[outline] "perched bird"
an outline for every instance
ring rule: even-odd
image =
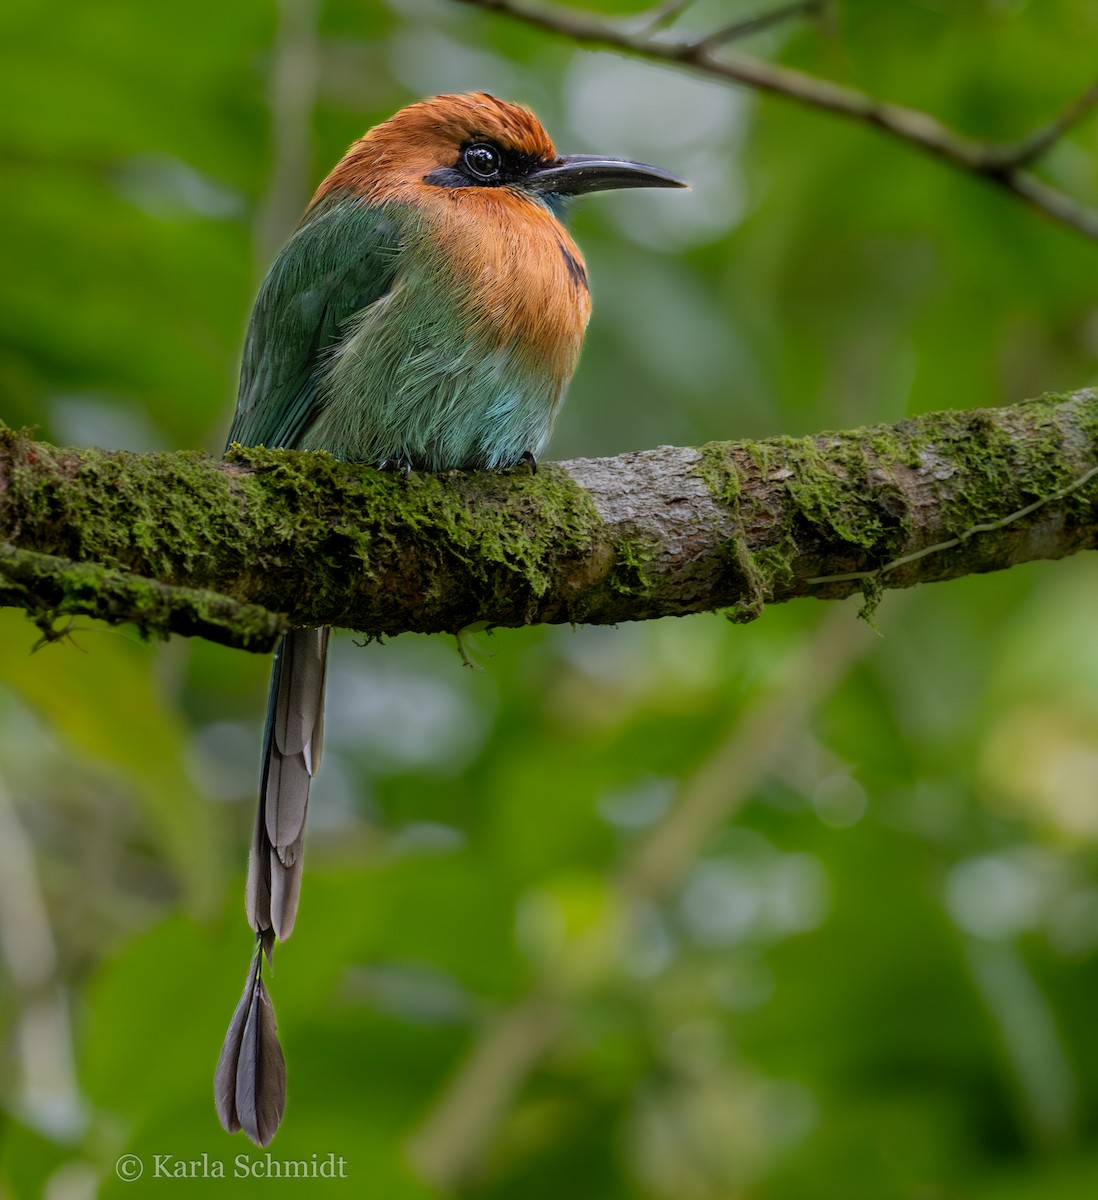
[[[532,112],[486,94],[443,95],[408,106],[358,139],[318,188],[299,226],[263,281],[248,330],[230,443],[325,450],[338,458],[396,470],[497,469],[535,463],[547,443],[578,357],[590,308],[584,259],[560,221],[570,199],[583,193],[620,188],[686,186],[672,175],[642,163],[590,155],[560,155]],[[215,1077],[215,1098],[222,1125],[266,1146],[282,1120],[286,1073],[262,972],[263,955],[293,930],[301,880],[304,827],[310,784],[320,759],[327,628],[293,630],[275,653],[263,750],[259,800],[246,888],[246,910],[258,940],[243,996],[230,1025]]]

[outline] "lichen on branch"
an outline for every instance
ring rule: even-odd
[[[1098,392],[1084,391],[997,409],[947,411],[848,432],[657,450],[494,473],[384,474],[316,452],[235,448],[225,461],[190,452],[148,454],[55,448],[0,426],[0,603],[23,606],[40,623],[74,612],[134,623],[147,635],[192,634],[254,650],[267,649],[288,624],[343,626],[374,635],[555,622],[611,623],[719,609],[740,622],[757,617],[764,604],[810,595],[827,599],[1004,568],[1029,559],[1060,557],[1098,544],[1098,475],[1087,476],[1098,464]]]

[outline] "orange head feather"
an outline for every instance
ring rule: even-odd
[[[540,164],[556,162],[556,148],[539,121],[527,108],[500,100],[486,93],[441,95],[408,106],[373,128],[351,146],[343,159],[321,184],[312,200],[313,206],[333,191],[350,190],[370,200],[413,199],[429,173],[456,164],[463,146],[480,142],[493,142],[503,150]]]

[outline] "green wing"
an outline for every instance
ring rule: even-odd
[[[300,227],[270,267],[254,307],[244,347],[238,401],[227,443],[294,447],[318,411],[318,391],[327,354],[342,336],[344,323],[356,313],[381,299],[393,286],[402,239],[401,214],[391,206],[370,206],[352,196],[335,199]]]

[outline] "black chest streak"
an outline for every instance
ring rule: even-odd
[[[562,243],[558,243],[558,248],[563,258],[570,277],[575,284],[584,291],[588,291],[588,282],[585,269],[582,263],[578,261],[568,248]]]

